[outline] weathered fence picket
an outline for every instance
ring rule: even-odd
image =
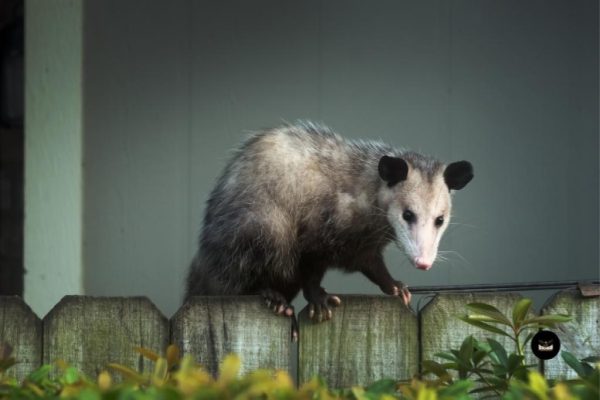
[[[41,321],[19,297],[0,297],[0,344],[9,343],[18,362],[9,374],[20,379],[43,363],[51,363],[61,359],[93,377],[111,361],[142,371],[150,371],[151,363],[140,356],[134,347],[145,347],[161,353],[170,342],[176,344],[183,354],[190,354],[210,371],[216,373],[220,362],[227,353],[237,353],[242,359],[242,373],[259,368],[272,368],[292,371],[291,356],[292,349],[290,319],[274,315],[258,296],[222,297],[196,297],[191,299],[168,321],[147,298],[100,298],[81,296],[65,296]],[[455,318],[466,313],[465,305],[472,302],[481,302],[493,305],[510,316],[514,305],[520,296],[513,293],[440,293],[416,316],[397,298],[382,296],[342,296],[342,306],[335,309],[332,320],[317,324],[308,319],[306,309],[299,314],[298,380],[300,384],[319,374],[332,387],[346,387],[360,384],[365,385],[381,378],[409,379],[418,372],[420,361],[434,358],[434,353],[458,347],[469,333],[480,339],[493,336],[510,351],[515,344],[507,337],[490,333],[469,325]],[[600,354],[600,297],[583,297],[577,290],[557,293],[542,310],[542,314],[559,313],[572,315],[573,321],[555,329],[562,342],[562,348],[581,358]],[[559,356],[544,365],[545,375],[550,378],[575,376]],[[531,365],[539,362],[527,347],[527,360]]]
[[[134,347],[143,347],[162,352],[166,348],[169,338],[168,321],[146,297],[117,298],[113,297],[100,298],[83,296],[66,296],[43,318],[43,363],[51,363],[60,359],[76,367],[89,376],[95,376],[112,361],[140,371],[148,371],[151,367],[151,363],[140,356]]]
[[[578,291],[569,290],[560,292],[553,296],[542,309],[542,314],[567,314],[572,317],[572,321],[562,324],[555,330],[561,341],[561,349],[573,353],[577,358],[581,359],[592,356],[600,357],[600,297],[583,297]],[[552,359],[543,362],[545,375],[549,378],[556,378],[560,377],[575,378],[575,372],[567,366],[560,355]]]
[[[193,297],[171,319],[171,339],[181,350],[184,354],[192,354],[196,360],[214,374],[217,372],[219,363],[227,353],[237,353],[242,360],[242,372],[249,371],[258,368],[290,369],[291,326],[289,318],[274,315],[272,311],[268,310],[259,296],[217,297],[210,297]]]
[[[12,352],[11,356],[15,357],[17,364],[9,370],[9,375],[20,380],[26,376],[32,371],[40,366],[42,358],[42,322],[23,301],[20,297],[14,296],[8,296],[4,297],[0,297],[0,347],[4,343],[12,346]]]
[[[508,337],[483,330],[465,323],[456,317],[467,314],[466,305],[475,302],[484,303],[494,306],[510,318],[514,304],[522,297],[518,294],[512,293],[466,293],[462,294],[439,294],[420,312],[420,328],[421,360],[435,360],[439,362],[444,360],[435,358],[433,354],[451,349],[459,349],[463,341],[467,336],[472,335],[479,340],[485,340],[485,338],[491,338],[502,344],[509,352],[514,351],[515,343]],[[529,352],[525,359],[531,364],[539,363],[534,355]]]
[[[307,308],[301,312],[299,322],[300,326],[298,379],[301,384],[316,375],[320,375],[331,387],[339,388],[360,384],[367,384],[382,378],[410,379],[418,370],[418,329],[417,318],[403,303],[399,298],[380,296],[341,296],[342,304],[333,311],[334,315],[332,320],[317,324],[308,319]]]

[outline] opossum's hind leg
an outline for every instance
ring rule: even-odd
[[[267,306],[274,312],[279,315],[290,317],[292,320],[292,340],[297,342],[298,338],[298,324],[294,310],[294,308],[288,301],[283,294],[275,290],[271,289],[265,289],[261,291],[261,295],[264,299]]]

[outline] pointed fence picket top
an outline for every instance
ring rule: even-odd
[[[94,379],[100,371],[106,369],[107,363],[118,363],[142,372],[152,370],[152,363],[135,351],[135,347],[144,347],[159,353],[163,353],[168,343],[169,334],[168,321],[154,305],[146,297],[106,297],[100,298],[84,296],[65,296],[46,316],[43,321],[43,363],[51,363],[60,359],[77,368]],[[119,378],[119,374],[112,374]]]
[[[560,324],[554,329],[549,329],[559,336],[561,351],[568,351],[580,359],[592,356],[600,357],[600,297],[585,297],[577,290],[565,290],[554,295],[542,309],[542,314],[567,314],[573,318],[570,322]],[[577,374],[564,361],[560,354],[554,358],[544,362],[544,373],[547,378],[576,378]]]
[[[236,353],[242,360],[241,374],[260,368],[270,368],[290,371],[291,323],[289,318],[276,315],[267,308],[259,296],[200,296],[190,298],[177,312],[171,320],[171,339],[181,350],[183,354],[192,354],[196,360],[213,374],[217,373],[219,364],[228,353]]]
[[[502,344],[508,353],[515,352],[515,343],[508,337],[487,331],[469,324],[457,318],[467,314],[466,304],[478,302],[488,304],[497,308],[510,319],[512,315],[512,309],[521,296],[515,293],[482,293],[439,294],[420,311],[420,319],[421,361],[425,360],[444,361],[434,356],[435,353],[444,352],[454,349],[459,349],[464,339],[471,335],[476,339],[482,341],[491,338]],[[525,361],[530,364],[539,364],[539,360],[533,355],[529,348],[525,348]],[[493,324],[506,331],[509,327]]]
[[[0,296],[0,358],[4,355],[1,353],[7,351],[2,349],[3,344],[10,346],[12,350],[11,356],[18,362],[8,370],[8,376],[14,377],[20,381],[32,371],[41,366],[42,354],[42,322],[33,312],[27,304],[18,296]]]
[[[418,327],[417,318],[403,303],[401,299],[387,296],[340,296],[342,303],[339,307],[333,309],[333,319],[319,323],[315,323],[308,319],[308,311],[306,307],[299,315],[300,328],[298,378],[300,384],[309,380],[316,375],[323,377],[329,386],[335,388],[350,387],[356,385],[366,385],[382,378],[409,379],[418,371]]]

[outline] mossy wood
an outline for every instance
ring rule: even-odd
[[[492,338],[502,344],[508,353],[516,352],[515,344],[509,337],[487,331],[464,322],[457,317],[468,314],[466,305],[470,303],[484,303],[494,306],[511,320],[513,307],[522,296],[515,293],[483,293],[439,294],[421,310],[419,317],[421,330],[421,360],[434,360],[438,362],[446,362],[442,359],[438,358],[433,354],[454,349],[459,349],[464,339],[470,335],[480,341],[484,341],[488,338]],[[528,346],[525,350],[525,359],[528,364],[539,364],[538,360],[532,353]],[[512,334],[509,327],[503,325],[491,324],[506,331]],[[522,340],[526,335],[522,333]]]
[[[17,363],[8,370],[8,376],[14,377],[21,381],[26,375],[40,366],[42,358],[42,322],[24,302],[19,296],[0,296],[0,346],[4,343],[9,345],[12,349],[11,357],[14,357]]]
[[[172,342],[180,348],[183,354],[191,354],[201,364],[214,374],[218,371],[219,362],[229,353],[235,353],[240,356],[242,363],[241,374],[259,368],[274,368],[288,371],[290,366],[291,324],[290,318],[279,316],[268,310],[260,296],[200,296],[189,299],[171,319]]]
[[[167,347],[169,335],[168,321],[146,297],[133,297],[121,298],[111,297],[99,298],[83,296],[65,296],[46,316],[43,321],[43,363],[51,363],[60,359],[79,369],[89,376],[95,378],[98,372],[105,370],[108,363],[118,363],[143,372],[152,371],[152,363],[135,351],[135,347],[143,347],[162,352]]]
[[[399,298],[380,296],[341,296],[342,304],[333,310],[333,319],[316,324],[309,320],[306,307],[299,315],[300,328],[298,378],[300,383],[305,382],[317,374],[324,379],[333,388],[349,387],[356,385],[366,385],[382,378],[409,379],[418,371],[418,329],[417,318],[403,303]]]
[[[561,324],[556,328],[551,330],[556,333],[561,342],[561,351],[565,350],[573,354],[579,359],[593,356],[600,357],[600,297],[583,297],[577,290],[565,290],[553,296],[542,309],[542,314],[567,314],[572,317],[572,321]],[[544,361],[544,370],[546,378],[576,378],[576,373],[565,363],[560,354],[553,359]]]

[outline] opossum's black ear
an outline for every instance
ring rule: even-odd
[[[449,164],[446,168],[444,172],[444,179],[447,185],[450,190],[459,190],[466,186],[472,179],[474,177],[472,164],[467,161],[460,161]]]
[[[380,176],[383,180],[387,182],[389,187],[393,186],[399,182],[405,180],[407,177],[409,167],[406,161],[401,158],[384,156],[379,160],[378,171]]]

